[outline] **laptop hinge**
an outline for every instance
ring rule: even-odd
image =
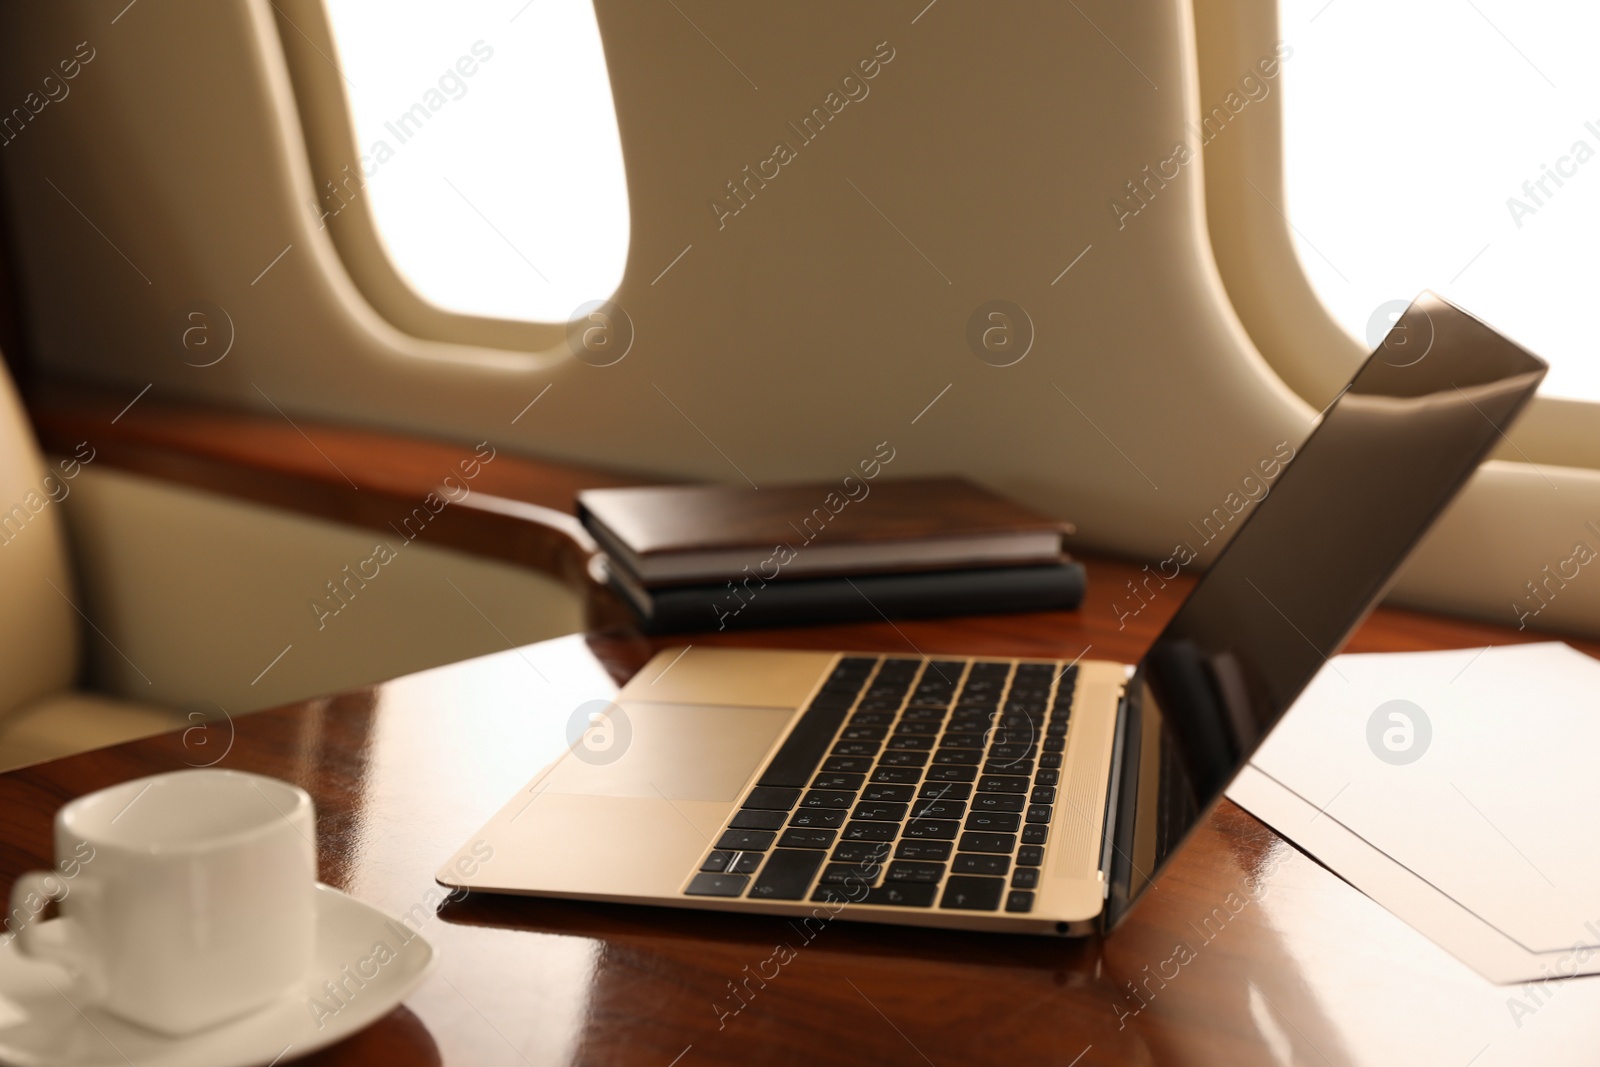
[[[1123,754],[1126,741],[1129,706],[1128,689],[1125,685],[1118,702],[1113,747],[1111,757],[1111,772],[1106,795],[1106,804],[1102,825],[1101,857],[1099,867],[1103,898],[1109,897],[1112,877],[1111,856],[1114,843],[1114,820],[1119,809],[1118,800],[1122,780]]]

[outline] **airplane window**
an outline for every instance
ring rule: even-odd
[[[1371,349],[1411,298],[1430,287],[1481,316],[1551,362],[1543,392],[1600,401],[1600,355],[1593,312],[1600,276],[1595,242],[1600,232],[1600,69],[1590,53],[1600,36],[1600,4],[1564,0],[1280,0],[1281,35],[1294,51],[1282,66],[1287,206],[1299,256],[1317,292],[1339,322]]]
[[[449,4],[416,0],[325,0],[352,114],[361,175],[320,185],[315,214],[339,212],[365,196],[392,262],[421,297],[449,311],[507,319],[565,323],[582,304],[611,297],[622,277],[628,248],[630,220],[622,154],[605,60],[591,0],[552,0]]]

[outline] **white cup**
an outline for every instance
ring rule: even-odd
[[[31,872],[19,877],[12,890],[12,915],[38,915],[44,898],[61,899],[59,918],[23,922],[16,934],[22,954],[64,966],[76,976],[71,998],[81,1009],[87,1001],[136,1024],[170,1035],[184,1035],[232,1019],[277,999],[302,982],[314,950],[316,857],[313,802],[304,790],[273,778],[222,770],[184,770],[131,781],[80,798],[61,808],[55,820],[55,848],[62,872],[72,869],[70,882],[57,872]]]

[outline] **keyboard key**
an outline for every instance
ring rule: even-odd
[[[699,873],[694,876],[684,891],[686,895],[725,897],[739,897],[749,882],[749,878],[745,876],[713,873]]]
[[[1027,793],[1029,788],[1029,781],[1025,777],[1001,775],[982,775],[979,779],[977,788],[981,791],[1008,793]]]
[[[933,762],[935,766],[971,766],[975,768],[981,760],[981,752],[974,750],[950,749],[942,749],[934,754]]]
[[[1040,767],[1046,769],[1057,769],[1061,767],[1063,757],[1060,752],[1050,752],[1048,751],[1041,754],[1038,762]]]
[[[700,869],[702,871],[714,873],[720,873],[726,871],[730,863],[735,858],[735,853],[726,851],[713,851],[707,856]]]
[[[798,788],[804,786],[813,775],[847,714],[847,706],[834,708],[821,706],[814,701],[812,706],[802,715],[763,772],[759,782],[761,786]]]
[[[961,824],[953,820],[919,819],[906,823],[903,833],[904,838],[945,840],[955,838]]]
[[[936,735],[940,732],[941,724],[936,720],[904,720],[897,725],[894,731],[896,735]]]
[[[937,765],[928,769],[926,778],[930,782],[945,782],[970,783],[976,778],[977,770],[975,766]],[[938,760],[936,755],[936,764]]]
[[[859,773],[831,773],[825,772],[817,775],[811,783],[813,789],[852,791],[859,790],[865,781],[865,774]]]
[[[857,712],[848,722],[847,729],[853,727],[888,727],[893,723],[896,717],[893,711],[873,711],[871,712]]]
[[[961,835],[959,847],[961,851],[1005,854],[1009,855],[1016,848],[1016,835],[1009,833],[997,833],[969,831]]]
[[[1059,770],[1053,769],[1040,769],[1034,777],[1035,785],[1041,785],[1054,786],[1059,784]]]
[[[1029,824],[1024,826],[1021,837],[1023,843],[1029,845],[1042,845],[1046,843],[1048,834],[1048,826],[1041,824]]]
[[[802,900],[824,859],[824,854],[816,851],[780,848],[773,851],[749,891],[750,899]]]
[[[833,747],[832,754],[836,756],[853,757],[867,757],[876,756],[880,749],[880,744],[875,741],[841,741]]]
[[[1068,729],[1068,723],[1065,721],[1054,721],[1046,728],[1047,736],[1054,737],[1064,737]]]
[[[783,833],[777,843],[779,849],[828,849],[833,845],[837,830],[827,829],[792,828]]]
[[[983,765],[982,771],[983,775],[1009,775],[1027,777],[1033,775],[1034,765],[1032,761],[998,761],[990,760]]]
[[[827,759],[823,764],[823,771],[836,772],[863,773],[871,770],[873,765],[873,759],[865,757],[855,757],[835,756]]]
[[[909,707],[900,716],[902,725],[915,722],[932,724],[936,729],[946,716],[946,710],[942,708],[918,707]]]
[[[1032,760],[1037,754],[1036,740],[1043,729],[1027,721],[1016,723],[1003,719],[991,733],[991,758],[998,760]]]
[[[929,884],[939,882],[944,875],[944,864],[935,862],[924,862],[898,860],[890,864],[885,879],[886,883],[908,883]]]
[[[890,751],[900,751],[917,750],[921,751],[932,750],[934,743],[934,737],[928,735],[912,734],[897,734],[888,741],[887,746]]]
[[[972,754],[976,757],[987,744],[987,739],[982,732],[953,732],[947,731],[939,740],[940,750],[963,749],[977,750]],[[976,758],[972,762],[977,762]]]
[[[763,830],[775,830],[782,827],[787,817],[786,813],[781,811],[742,810],[735,813],[729,824],[732,828]]]
[[[930,780],[922,785],[917,795],[917,799],[932,800],[944,799],[965,801],[970,797],[972,788],[969,783],[934,780],[930,775]]]
[[[868,802],[910,802],[914,797],[917,787],[907,784],[894,784],[890,785],[874,784],[866,787],[861,794],[861,800]]]
[[[976,811],[967,816],[964,826],[969,830],[1014,833],[1021,827],[1021,814],[1002,812],[982,812]]]
[[[741,852],[736,855],[733,861],[729,866],[726,873],[747,875],[755,873],[765,856],[762,852]]]
[[[924,751],[888,751],[882,757],[880,761],[881,766],[922,768],[928,762],[928,753]]]
[[[953,849],[952,841],[928,840],[901,840],[895,850],[895,858],[905,860],[925,860],[942,861],[948,859]]]
[[[849,741],[882,741],[888,734],[887,726],[867,725],[848,725],[841,735],[841,739]]]
[[[1039,870],[1035,867],[1019,867],[1013,874],[1011,884],[1013,888],[1022,889],[1033,889],[1037,887],[1039,879]]]
[[[850,822],[843,829],[843,839],[849,841],[869,841],[886,842],[894,840],[898,833],[899,827],[895,823],[872,822]]]
[[[1015,794],[987,793],[980,792],[972,799],[972,811],[1010,812],[1023,812],[1027,802],[1023,796]]]
[[[1043,740],[1042,747],[1046,753],[1054,753],[1058,754],[1064,752],[1065,737],[1056,737],[1048,736]]]
[[[1037,757],[1037,751],[1035,731],[1028,724],[1018,727],[1009,727],[997,728],[992,734],[989,758],[998,762],[1007,762],[1030,763]]]
[[[937,886],[928,884],[913,884],[900,883],[892,885],[887,884],[869,891],[863,903],[871,905],[917,907],[922,908],[931,907],[937,895]]]
[[[879,862],[869,861],[864,863],[851,863],[831,862],[824,867],[818,881],[820,885],[856,885],[871,886],[877,882],[884,866]]]
[[[887,843],[871,842],[843,842],[834,848],[831,858],[835,861],[843,863],[867,863],[884,861],[889,857],[890,847]]]
[[[998,909],[1005,889],[1005,879],[965,875],[951,875],[946,882],[940,905],[941,909],[991,911]]]
[[[807,792],[801,799],[800,804],[803,809],[847,809],[855,802],[855,796],[853,792],[815,789]]]
[[[1011,862],[1009,856],[988,854],[969,854],[963,853],[957,855],[951,867],[952,873],[977,874],[992,876],[1003,876],[1008,872]]]
[[[819,828],[838,828],[844,825],[847,813],[843,810],[825,809],[817,809],[809,810],[803,809],[791,815],[788,823],[790,827]]]
[[[1005,910],[1010,913],[1026,913],[1032,910],[1035,895],[1032,891],[1018,890],[1012,890],[1006,896]]]
[[[1036,786],[1033,790],[1030,798],[1032,803],[1046,805],[1053,804],[1055,800],[1056,789],[1052,786]]]
[[[910,814],[912,819],[961,819],[965,813],[966,805],[965,801],[936,800],[934,801],[921,801],[912,805]]]
[[[1053,806],[1045,804],[1035,804],[1029,806],[1026,813],[1026,820],[1030,823],[1049,823],[1052,816]]]
[[[902,784],[914,784],[921,780],[922,772],[921,767],[902,767],[888,766],[878,768],[872,772],[871,781],[875,783]]]
[[[856,805],[850,819],[883,822],[899,822],[905,819],[908,808],[907,803],[877,802],[864,802]]]
[[[764,851],[770,847],[776,835],[772,832],[740,829],[729,829],[724,832],[715,845],[717,849],[737,851]]]
[[[790,811],[802,794],[800,788],[785,788],[765,786],[757,786],[752,789],[742,805],[743,809],[775,811]]]
[[[1036,867],[1042,865],[1043,847],[1035,845],[1025,845],[1017,850],[1016,861],[1019,866],[1029,866]]]

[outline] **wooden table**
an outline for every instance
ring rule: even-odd
[[[1590,1063],[1600,1060],[1600,983],[1590,978],[1550,985],[1542,993],[1490,985],[1246,814],[1224,802],[1115,937],[1067,942],[833,923],[733,1016],[730,987],[796,933],[780,919],[476,894],[435,907],[434,869],[561,748],[567,716],[584,700],[607,695],[662,645],[621,628],[544,643],[238,719],[206,733],[169,734],[0,776],[0,870],[5,880],[49,862],[50,817],[69,798],[141,775],[203,763],[277,776],[303,785],[317,800],[322,879],[397,915],[422,902],[436,913],[423,930],[441,954],[438,969],[405,1005],[366,1032],[305,1062],[352,1064],[640,1064],[649,1067],[770,1064],[1021,1064],[1419,1064]],[[1182,597],[1181,581],[1118,630],[1111,603],[1135,567],[1091,560],[1089,598],[1083,612],[907,622],[691,637],[692,643],[864,649],[901,653],[973,653],[1135,659]],[[1469,647],[1531,639],[1534,635],[1400,611],[1379,611],[1354,640],[1351,651]],[[1233,891],[1253,901],[1207,942],[1195,926]],[[1516,1025],[1507,1003],[1514,996],[1536,1008]],[[1172,963],[1180,940],[1194,947],[1194,959]],[[1157,992],[1135,999],[1129,984]]]

